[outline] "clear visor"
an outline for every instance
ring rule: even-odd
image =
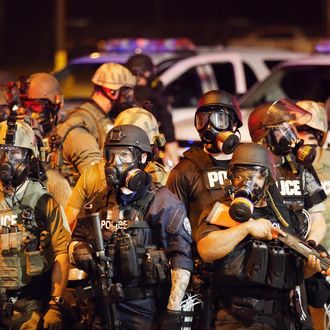
[[[293,148],[297,140],[299,140],[299,136],[296,127],[289,124],[290,123],[285,122],[276,127],[273,127],[273,135],[275,139],[275,140],[278,144],[282,138],[286,138],[285,139]]]
[[[6,146],[2,145],[1,147],[0,145],[0,163],[6,162],[7,161],[16,163],[19,162],[23,162],[27,157],[29,149],[19,147],[11,146]]]
[[[263,188],[267,178],[268,174],[268,170],[263,167],[254,167],[236,166],[231,167],[231,179],[232,183],[235,188],[239,188],[244,186],[248,186],[252,189]]]
[[[209,112],[205,112],[201,111],[196,114],[195,119],[195,126],[198,131],[204,128],[209,122],[210,121],[215,128],[219,130],[223,130],[228,129],[230,124],[229,115],[226,111]]]
[[[104,157],[106,162],[112,164],[130,164],[132,163],[136,160],[137,156],[136,150],[132,147],[106,147],[104,153]]]

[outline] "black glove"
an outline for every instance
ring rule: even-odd
[[[167,310],[162,316],[160,320],[160,325],[159,329],[162,330],[180,330],[182,326],[183,320],[183,316],[181,311],[179,311]]]
[[[93,276],[95,273],[96,265],[95,261],[93,257],[93,252],[91,247],[88,243],[84,242],[78,242],[74,247],[73,254],[73,258],[76,266],[80,269],[86,272],[88,275]]]

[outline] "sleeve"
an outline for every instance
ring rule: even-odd
[[[78,127],[76,127],[69,132],[63,144],[63,153],[68,160],[77,168],[80,174],[82,173],[85,168],[92,164],[100,161],[102,157],[102,153],[96,140],[96,138],[85,129]]]
[[[324,201],[327,197],[322,187],[319,179],[316,172],[313,167],[307,169],[306,167],[304,170],[304,177],[303,177],[305,184],[304,194],[304,198],[305,208],[308,210],[312,208],[314,206]]]
[[[221,227],[216,225],[211,224],[206,222],[206,219],[210,213],[212,209],[214,204],[211,205],[209,205],[201,214],[198,223],[199,224],[197,229],[196,236],[196,243],[198,244],[199,241],[203,238],[207,236],[210,232],[221,230]]]
[[[170,261],[171,268],[173,269],[177,267],[188,270],[188,271],[192,272],[193,266],[191,245],[192,243],[190,223],[185,211],[183,204],[170,192],[166,188],[162,188],[161,195],[154,200],[149,211],[152,214],[157,227],[160,231],[160,239],[165,250],[166,254]]]
[[[80,210],[91,197],[97,192],[103,190],[106,186],[104,171],[102,171],[102,165],[104,166],[103,160],[98,163],[88,166],[83,172],[79,178],[73,190],[70,198],[67,204],[67,206],[75,209]]]
[[[50,245],[54,256],[67,253],[67,246],[70,240],[70,233],[66,225],[67,221],[65,217],[65,213],[62,207],[56,202],[52,196],[45,194],[39,200],[36,206],[36,216],[40,219],[44,219],[46,222],[46,228],[48,228],[50,235]]]
[[[189,160],[183,159],[172,169],[170,173],[166,183],[166,187],[179,198],[180,201],[182,201],[188,213],[189,218],[189,209],[191,193],[191,187],[193,186],[193,182],[195,177],[195,165]]]

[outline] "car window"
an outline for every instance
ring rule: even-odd
[[[218,86],[221,89],[231,93],[234,94],[236,93],[236,89],[235,78],[234,69],[232,63],[226,62],[228,63],[211,63],[215,76]]]
[[[268,69],[270,69],[270,70],[274,67],[284,61],[282,60],[265,60],[264,62]]]
[[[330,96],[330,66],[314,65],[316,66],[307,66],[285,67],[271,74],[268,79],[251,90],[242,100],[241,107],[254,107],[266,102],[274,102],[277,98],[285,97],[295,101],[305,99],[309,99],[317,101],[324,101]]]
[[[252,68],[248,64],[244,62],[243,65],[245,75],[246,79],[246,84],[247,88],[250,88],[253,84],[257,82],[258,80]]]
[[[96,70],[101,64],[97,63],[93,64],[81,64],[71,65],[59,72],[54,75],[60,83],[65,100],[84,99],[89,98],[92,92],[93,88],[91,81],[92,76]]]
[[[168,98],[170,103],[171,103],[172,107],[195,107],[199,99],[202,95],[201,81],[196,69],[197,68],[191,68],[176,79],[165,88],[165,93]]]

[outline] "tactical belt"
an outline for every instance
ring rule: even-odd
[[[124,301],[127,300],[131,300],[142,299],[152,297],[154,297],[156,293],[155,290],[155,288],[147,287],[125,287],[127,288],[123,288],[124,294]]]
[[[9,298],[15,298],[26,297],[30,295],[31,294],[29,289],[28,286],[24,286],[24,287],[18,289],[12,290],[10,289],[9,291],[7,288],[6,292],[6,296]]]

